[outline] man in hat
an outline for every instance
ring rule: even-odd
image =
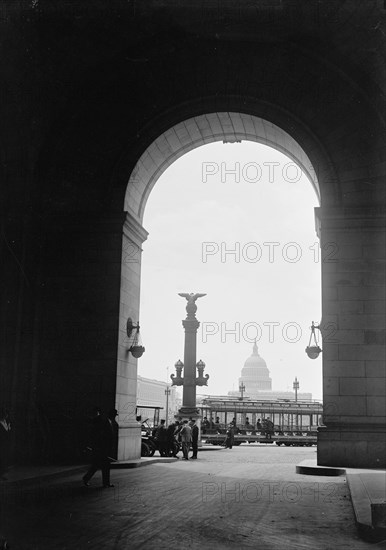
[[[114,485],[110,483],[110,458],[112,450],[113,432],[111,424],[108,418],[104,415],[99,407],[94,407],[94,417],[92,423],[92,429],[90,441],[90,446],[92,454],[92,463],[87,472],[82,478],[85,486],[89,486],[89,482],[98,469],[101,469],[102,473],[102,481],[103,487],[114,487]]]
[[[183,453],[183,457],[184,461],[189,459],[188,455],[190,447],[192,437],[191,434],[191,429],[188,423],[188,420],[184,420],[182,428],[180,432],[181,436],[182,449]]]
[[[197,459],[198,447],[198,443],[199,429],[194,418],[191,421],[191,428],[192,446],[193,454],[191,458],[193,459]]]

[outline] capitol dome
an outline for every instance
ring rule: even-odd
[[[256,341],[253,346],[253,350],[252,354],[245,362],[241,372],[241,376],[239,379],[239,385],[244,384],[246,394],[252,397],[257,395],[260,390],[272,390],[272,380],[269,375],[269,370],[264,359],[259,355]]]

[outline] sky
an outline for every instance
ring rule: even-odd
[[[165,381],[175,372],[174,363],[184,355],[184,335],[182,321],[186,316],[186,300],[177,294],[181,292],[207,293],[197,300],[199,327],[197,335],[197,360],[202,359],[206,365],[205,374],[209,374],[208,387],[197,387],[197,394],[225,395],[231,390],[238,390],[238,379],[245,361],[252,353],[253,342],[256,337],[260,356],[266,361],[272,380],[272,390],[291,390],[295,375],[300,383],[299,392],[311,392],[313,399],[322,399],[322,356],[314,360],[308,358],[304,350],[309,343],[311,322],[319,323],[321,316],[321,273],[319,241],[315,231],[314,208],[319,205],[317,196],[309,180],[291,160],[280,152],[261,144],[244,141],[240,143],[213,143],[196,148],[173,163],[158,180],[151,193],[145,209],[144,227],[150,234],[143,246],[142,263],[140,321],[142,341],[146,351],[138,362],[138,375]]]

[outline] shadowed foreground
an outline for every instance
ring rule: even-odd
[[[181,461],[127,470],[113,470],[111,478],[116,487],[102,490],[99,472],[93,479],[91,487],[83,487],[79,475],[31,486],[24,489],[3,485],[1,496],[1,526],[14,550],[119,549],[175,549],[185,547],[205,549],[221,548],[300,549],[362,549],[383,547],[362,541],[357,534],[346,478],[295,475],[295,465],[301,461],[315,456],[315,448],[285,448],[251,445],[231,449],[201,452],[197,461]]]

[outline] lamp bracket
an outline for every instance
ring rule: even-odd
[[[126,327],[126,333],[128,337],[129,338],[130,338],[134,329],[136,329],[138,333],[139,331],[140,327],[139,325],[139,321],[135,326],[130,316],[127,320]]]

